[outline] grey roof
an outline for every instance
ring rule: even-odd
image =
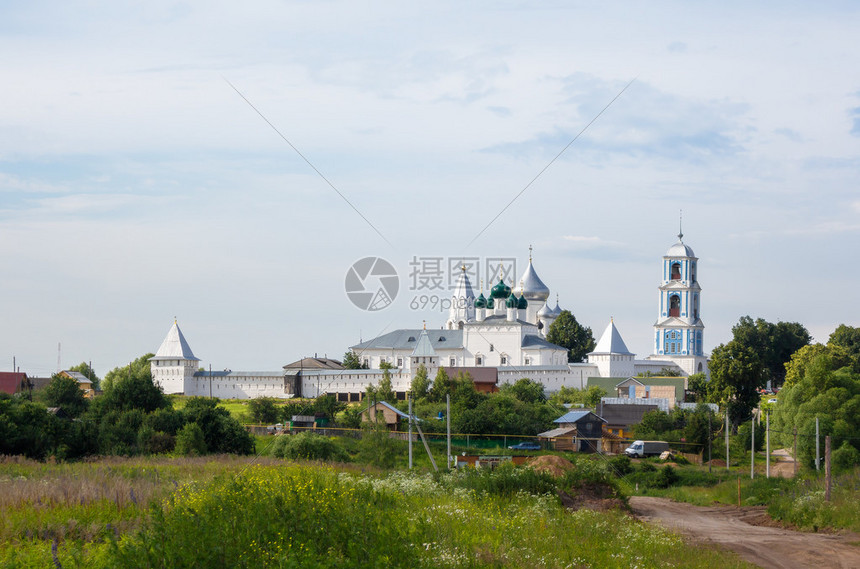
[[[213,370],[211,373],[211,378],[227,378],[234,377],[238,378],[253,377],[265,377],[283,379],[284,375],[284,371],[244,371],[222,370]],[[208,370],[194,372],[194,377],[210,377],[210,373]]]
[[[561,417],[552,422],[561,424],[568,423],[575,423],[581,420],[587,416],[592,415],[596,418],[602,420],[600,421],[606,422],[605,420],[599,417],[590,410],[579,410],[575,411],[570,411]]]
[[[433,347],[426,330],[424,329],[418,339],[411,355],[414,357],[435,357],[437,354]]]
[[[536,436],[544,438],[554,438],[572,433],[576,431],[576,427],[560,427],[552,430],[540,433]]]
[[[595,349],[591,354],[608,354],[633,355],[628,349],[616,327],[612,319],[600,339]]]
[[[151,360],[177,359],[192,360],[199,361],[199,358],[195,357],[183,335],[175,320],[168,333],[155,355]]]
[[[629,405],[621,404],[601,403],[597,410],[601,413],[603,419],[609,424],[614,425],[628,426],[640,423],[645,413],[650,411],[659,409],[659,405]]]
[[[400,329],[350,347],[357,352],[368,349],[391,349],[414,350],[423,329]],[[458,349],[463,347],[463,330],[426,330],[430,343],[435,350],[444,349]]]
[[[538,276],[530,259],[527,269],[521,278],[522,286],[520,290],[520,295],[524,294],[528,301],[537,300],[545,301],[549,297],[550,291],[549,289]]]
[[[81,373],[77,371],[62,370],[63,372],[72,379],[76,380],[79,383],[93,383],[90,379]]]
[[[695,258],[695,255],[693,251],[688,245],[684,244],[682,240],[678,240],[680,241],[676,243],[667,251],[666,257],[686,257]]]
[[[522,348],[537,347],[554,349],[567,351],[567,349],[561,346],[551,343],[541,337],[534,335],[528,334],[523,337],[521,345]]]
[[[341,361],[327,358],[307,357],[283,366],[285,370],[294,368],[301,369],[344,369]]]

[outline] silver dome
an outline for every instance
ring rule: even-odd
[[[520,295],[524,295],[528,301],[546,301],[549,296],[550,292],[549,288],[544,284],[537,274],[530,259],[528,266],[520,281],[522,284],[519,291]]]

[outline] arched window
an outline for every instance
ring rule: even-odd
[[[669,298],[669,317],[680,317],[680,305],[681,303],[679,294],[672,294]]]
[[[699,296],[700,295],[696,294],[693,297],[693,315],[694,319],[698,319],[699,317]]]
[[[694,261],[691,264],[691,275],[690,279],[692,283],[696,283],[696,269],[697,265]]]
[[[681,262],[673,262],[671,265],[671,280],[681,280]]]
[[[703,365],[700,361],[698,364],[697,370],[698,372],[702,372],[703,370]]]

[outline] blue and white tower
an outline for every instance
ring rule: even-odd
[[[688,375],[696,373],[708,373],[708,365],[703,349],[703,339],[704,325],[701,318],[700,305],[701,289],[698,279],[698,259],[691,248],[683,242],[683,233],[679,231],[678,240],[663,257],[662,266],[662,283],[659,287],[660,300],[657,320],[654,326],[655,332],[655,343],[654,354],[650,359],[661,359],[672,360]]]

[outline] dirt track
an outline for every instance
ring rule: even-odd
[[[766,518],[763,508],[699,507],[662,498],[644,497],[630,497],[630,503],[636,515],[645,521],[654,522],[697,539],[711,542],[736,552],[746,560],[764,568],[784,569],[803,568],[860,568],[860,547],[849,544],[857,541],[860,537],[806,533],[759,525],[752,525],[747,521],[760,522]]]

